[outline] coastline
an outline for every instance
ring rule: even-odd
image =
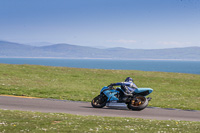
[[[192,59],[155,59],[151,58],[153,59],[143,58],[139,59],[133,58],[130,59],[126,58],[118,58],[120,59],[112,58],[75,58],[59,57],[18,57],[14,56],[12,58],[12,56],[10,57],[0,56],[0,58],[5,58],[3,59],[8,58],[12,59],[10,58],[23,59],[64,59],[79,60],[131,60],[135,61],[133,60],[137,61],[141,60],[142,61],[195,61],[199,62],[200,60]]]

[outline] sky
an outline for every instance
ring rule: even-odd
[[[54,44],[60,43],[64,43],[76,45],[98,47],[104,48],[115,47],[121,47],[135,49],[156,49],[180,47],[200,46],[200,0],[0,0],[0,40],[29,44],[36,44],[39,42],[46,42]]]

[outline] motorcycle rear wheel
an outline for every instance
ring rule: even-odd
[[[107,97],[102,95],[98,95],[98,96],[94,98],[91,102],[92,107],[97,108],[102,108],[106,105],[107,99]]]
[[[128,108],[133,110],[134,111],[138,111],[142,110],[148,106],[148,99],[146,97],[142,96],[137,96],[131,100],[128,104],[127,106]]]

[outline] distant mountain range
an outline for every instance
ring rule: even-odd
[[[183,60],[200,60],[200,47],[193,47],[179,48],[157,49],[128,49],[119,47],[113,48],[103,49],[90,47],[74,45],[66,44],[57,44],[46,46],[41,46],[39,47],[11,42],[4,41],[0,41],[0,57],[32,57],[39,57],[37,58],[44,57],[48,58],[50,57],[65,58],[94,59],[147,59],[156,59]]]

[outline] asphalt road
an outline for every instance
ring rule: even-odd
[[[83,115],[93,115],[102,116],[121,117],[125,117],[142,118],[147,119],[168,120],[175,120],[196,121],[200,121],[200,111],[192,111],[174,110],[170,109],[154,108],[147,108],[141,111],[133,111],[123,107],[121,108],[111,108],[105,107],[100,109],[96,108],[92,108],[90,103],[86,102],[78,102],[62,100],[48,99],[28,98],[15,97],[5,96],[0,96],[0,109],[16,110],[27,111],[46,112],[59,113],[65,113]]]

